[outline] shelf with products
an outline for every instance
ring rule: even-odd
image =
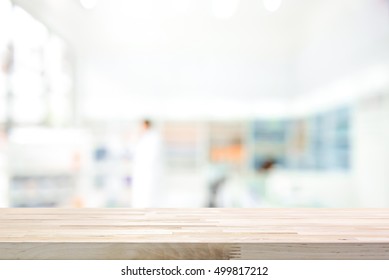
[[[278,120],[257,120],[250,123],[249,141],[250,151],[250,169],[258,170],[263,163],[268,160],[272,160],[276,161],[279,166],[284,166],[285,162],[286,142],[287,132],[287,128],[288,122],[282,119]]]
[[[76,181],[74,174],[64,174],[60,175],[44,175],[40,176],[36,175],[24,176],[12,176],[10,182],[9,193],[10,207],[55,207],[68,206],[72,205],[72,201],[75,193]]]
[[[244,122],[238,121],[236,122],[213,122],[209,123],[209,129],[208,133],[209,141],[209,159],[211,163],[216,164],[221,163],[225,163],[233,165],[240,168],[245,168],[246,158],[246,126]]]
[[[96,197],[96,201],[87,202],[86,206],[97,207],[126,207],[130,206],[131,198],[131,188],[133,180],[133,157],[138,137],[138,123],[131,122],[116,122],[114,126],[112,123],[99,123],[91,122],[86,125],[86,129],[91,139],[91,148],[90,153],[91,167],[87,175],[91,186],[89,194],[90,197]]]
[[[88,138],[83,131],[72,129],[56,129],[41,127],[25,127],[12,129],[9,135],[7,149],[9,185],[8,195],[9,201],[9,205],[15,207],[51,207],[72,206],[76,197],[77,197],[89,164],[88,159]]]
[[[204,161],[205,131],[205,124],[198,122],[181,122],[167,121],[163,123],[161,130],[163,145],[163,158],[167,169],[172,171],[177,170],[197,170]]]
[[[309,122],[307,118],[300,119],[292,119],[288,121],[287,129],[286,133],[287,135],[285,139],[286,143],[286,149],[285,153],[286,161],[285,168],[290,169],[306,169],[310,166],[313,166],[315,158],[314,160],[307,151],[308,151],[311,127]],[[319,137],[320,141],[324,140]]]
[[[251,168],[256,169],[267,159],[272,159],[277,162],[277,166],[284,169],[334,171],[347,171],[350,167],[351,145],[350,139],[351,129],[351,107],[344,106],[298,119],[268,120],[257,120],[251,124],[250,140],[251,162]]]
[[[7,0],[2,0],[0,4],[0,125],[4,135],[5,143],[0,155],[4,167],[0,171],[1,185],[0,189],[2,205],[21,206],[56,206],[63,205],[66,197],[63,186],[68,185],[68,189],[74,192],[79,171],[74,169],[80,155],[73,151],[68,150],[68,144],[53,146],[50,141],[54,139],[54,134],[64,135],[56,127],[64,127],[71,122],[72,112],[72,72],[70,50],[65,42],[55,34],[51,32],[42,24],[21,8]],[[15,135],[33,130],[36,135],[30,134],[22,139],[23,144],[15,142]],[[66,157],[71,163],[64,163]]]
[[[310,119],[311,130],[310,131],[310,139],[308,153],[313,158],[315,163],[312,167],[322,170],[342,170],[347,171],[350,167],[351,145],[350,139],[351,129],[351,109],[347,107],[342,107],[319,114]]]

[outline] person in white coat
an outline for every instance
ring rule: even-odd
[[[134,154],[133,182],[132,185],[132,207],[139,208],[144,208],[157,207],[159,189],[161,178],[161,142],[158,133],[153,129],[151,121],[145,119],[142,124],[142,134],[140,138]]]

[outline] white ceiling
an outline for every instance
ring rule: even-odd
[[[247,52],[265,56],[283,55],[294,51],[301,46],[301,41],[304,37],[307,28],[306,24],[312,11],[323,1],[293,0],[285,1],[279,10],[275,13],[268,12],[263,6],[261,0],[224,0],[225,3],[232,2],[238,3],[236,10],[232,17],[223,19],[215,17],[212,3],[221,1],[213,0],[100,0],[94,10],[86,10],[81,7],[78,0],[14,0],[13,2],[23,7],[71,42],[77,50],[88,51],[118,51],[126,52],[142,50],[147,53],[156,49],[168,53],[176,53],[178,49],[181,53],[212,54],[216,52],[226,54]],[[176,6],[181,2],[186,2],[188,7],[184,10],[178,10]]]
[[[387,0],[284,0],[279,10],[272,13],[265,9],[261,0],[99,0],[95,10],[83,10],[78,0],[13,0],[69,42],[78,56],[79,91],[88,99],[98,100],[102,104],[114,96],[121,99],[124,95],[136,99],[179,100],[183,99],[197,101],[206,96],[212,96],[217,105],[217,99],[232,102],[243,99],[248,105],[266,100],[280,100],[287,101],[298,95],[305,94],[349,76],[355,71],[362,69],[388,58],[389,42],[389,5]],[[236,11],[231,17],[223,18],[215,16],[215,4],[229,2]]]

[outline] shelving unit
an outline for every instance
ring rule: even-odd
[[[258,120],[250,123],[250,134],[249,136],[251,149],[250,152],[251,157],[250,164],[250,168],[257,171],[264,161],[270,159],[275,160],[280,167],[285,167],[286,148],[287,126],[287,121],[283,120]]]
[[[70,151],[71,139],[68,144],[54,137],[63,136],[67,126],[72,123],[73,113],[71,106],[73,101],[72,60],[69,49],[63,40],[18,6],[12,5],[10,1],[0,1],[0,143],[0,192],[2,199],[0,206],[23,207],[49,207],[70,205],[78,183],[83,180],[79,178],[80,170],[76,170],[77,161],[83,151]],[[65,161],[73,162],[74,166],[66,166]]]
[[[199,122],[177,122],[165,121],[161,129],[164,151],[164,159],[167,170],[195,170],[199,169],[204,160],[204,148],[205,144],[204,137],[204,125]]]
[[[346,107],[347,108],[341,108],[318,115],[311,120],[311,132],[310,130],[311,137],[309,153],[311,153],[311,157],[315,159],[315,163],[313,166],[322,170],[340,170],[347,171],[350,167],[350,132],[351,128],[350,119],[351,109]]]
[[[8,190],[9,206],[14,207],[53,207],[74,206],[75,198],[82,195],[82,190],[87,186],[83,178],[88,165],[88,156],[89,152],[87,138],[82,132],[72,129],[24,128],[12,130],[9,138],[7,155],[8,161],[9,191]]]
[[[131,207],[131,189],[133,178],[133,158],[137,140],[138,124],[133,122],[128,123],[118,123],[114,126],[102,123],[98,124],[94,123],[88,123],[85,131],[90,136],[91,142],[90,156],[91,164],[87,174],[91,186],[87,196],[91,198],[96,197],[95,201],[88,202],[85,206],[92,207]]]
[[[351,108],[347,107],[334,108],[336,109],[297,119],[269,120],[259,120],[252,123],[250,135],[251,142],[251,168],[257,169],[265,159],[274,159],[279,167],[283,169],[299,170],[346,171],[350,169],[351,146],[350,147],[351,123]]]

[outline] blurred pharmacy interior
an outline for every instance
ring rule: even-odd
[[[161,145],[160,170],[153,195],[158,197],[155,207],[389,207],[389,0],[63,0],[0,0],[0,207],[132,207],[136,152],[141,136],[141,120],[149,119]]]

